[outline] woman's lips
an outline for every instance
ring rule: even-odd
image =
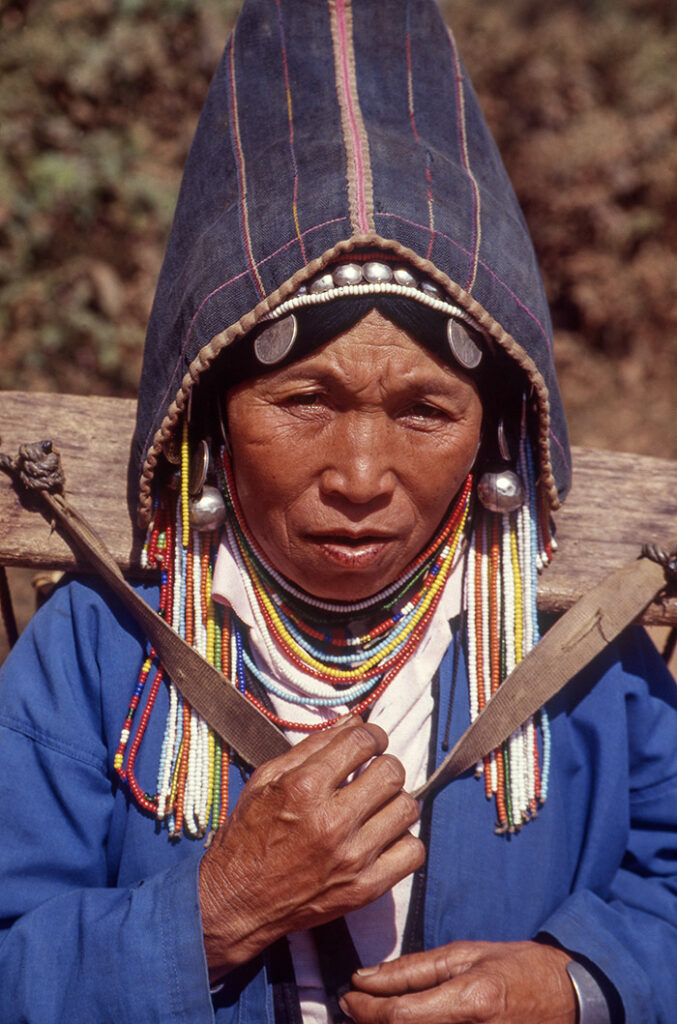
[[[359,570],[370,567],[380,556],[385,549],[394,542],[394,537],[382,535],[363,535],[359,536],[335,534],[314,535],[309,538],[313,544],[320,548],[325,557],[342,568]]]

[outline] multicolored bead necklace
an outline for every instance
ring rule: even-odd
[[[239,567],[261,635],[265,640],[268,663],[276,670],[277,680],[261,672],[244,649],[242,663],[268,690],[287,702],[327,707],[340,706],[359,700],[353,711],[360,714],[378,698],[414,652],[436,608],[455,559],[468,522],[472,482],[469,477],[449,517],[428,547],[410,564],[397,582],[368,600],[351,604],[338,604],[303,595],[285,582],[281,591],[279,575],[274,572],[249,533],[237,499],[229,459],[224,457],[227,502],[231,513],[227,528],[231,547]],[[370,607],[377,609],[380,617],[372,629],[358,636],[351,636],[345,622]],[[251,696],[261,711],[283,728],[309,732],[329,726],[337,718],[317,723],[298,724],[276,715]],[[334,696],[325,696],[325,691],[313,686],[312,679],[334,686]],[[312,625],[312,617],[325,619],[323,630]],[[280,684],[280,679],[288,681],[289,687]],[[384,620],[383,610],[391,612]]]
[[[251,690],[252,681],[287,703],[351,709],[357,715],[379,699],[417,647],[436,608],[468,527],[473,478],[469,477],[450,514],[430,544],[392,585],[365,601],[342,604],[319,600],[289,584],[268,564],[249,533],[237,500],[227,453],[222,453],[223,488],[230,514],[226,528],[250,602],[266,644],[266,655],[278,678],[259,670],[248,649],[246,631],[232,611],[212,602],[211,589],[219,535],[193,531],[188,520],[188,437],[184,428],[180,492],[166,489],[159,495],[144,551],[147,563],[161,566],[160,613],[265,714],[282,728],[307,732],[329,727],[340,715],[303,724],[278,716]],[[202,719],[185,702],[169,679],[169,706],[155,794],[144,791],[135,775],[136,760],[164,674],[152,650],[142,669],[122,731],[114,766],[140,806],[167,823],[170,833],[197,836],[219,826],[227,812],[228,753]],[[349,621],[371,617],[375,625],[358,636],[351,635]],[[134,717],[149,679],[153,679],[136,733],[131,740]],[[324,697],[313,685],[313,679],[332,686],[336,694]]]

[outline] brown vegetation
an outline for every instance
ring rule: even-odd
[[[3,341],[0,387],[133,395],[138,377],[144,329],[187,148],[207,85],[239,3],[227,0],[13,0],[0,13],[0,325]],[[561,0],[556,3],[449,0],[443,3],[522,202],[542,264],[557,332],[560,367],[576,442],[677,456],[677,433],[672,416],[672,386],[677,378],[677,190],[677,78],[677,7],[669,0]]]

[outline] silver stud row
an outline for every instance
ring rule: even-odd
[[[293,296],[268,313],[263,320],[275,320],[299,308],[325,303],[343,296],[361,296],[381,294],[391,294],[412,299],[432,309],[461,320],[478,329],[476,322],[468,313],[448,300],[439,286],[426,277],[417,277],[408,267],[383,263],[379,261],[369,261],[363,264],[350,262],[339,264],[329,270],[325,270],[306,285],[302,285]]]

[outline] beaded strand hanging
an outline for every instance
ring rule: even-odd
[[[540,636],[536,603],[537,573],[550,562],[556,543],[550,534],[548,514],[535,482],[533,457],[527,434],[525,400],[523,404],[518,469],[527,491],[527,499],[517,511],[509,514],[493,514],[479,506],[468,554],[465,596],[467,611],[468,674],[471,722],[475,719],[503,680],[536,644]],[[494,797],[497,811],[496,833],[515,832],[537,814],[538,807],[546,800],[550,765],[550,732],[546,709],[541,709],[537,716],[531,718],[477,766],[476,774],[483,777],[487,798]]]

